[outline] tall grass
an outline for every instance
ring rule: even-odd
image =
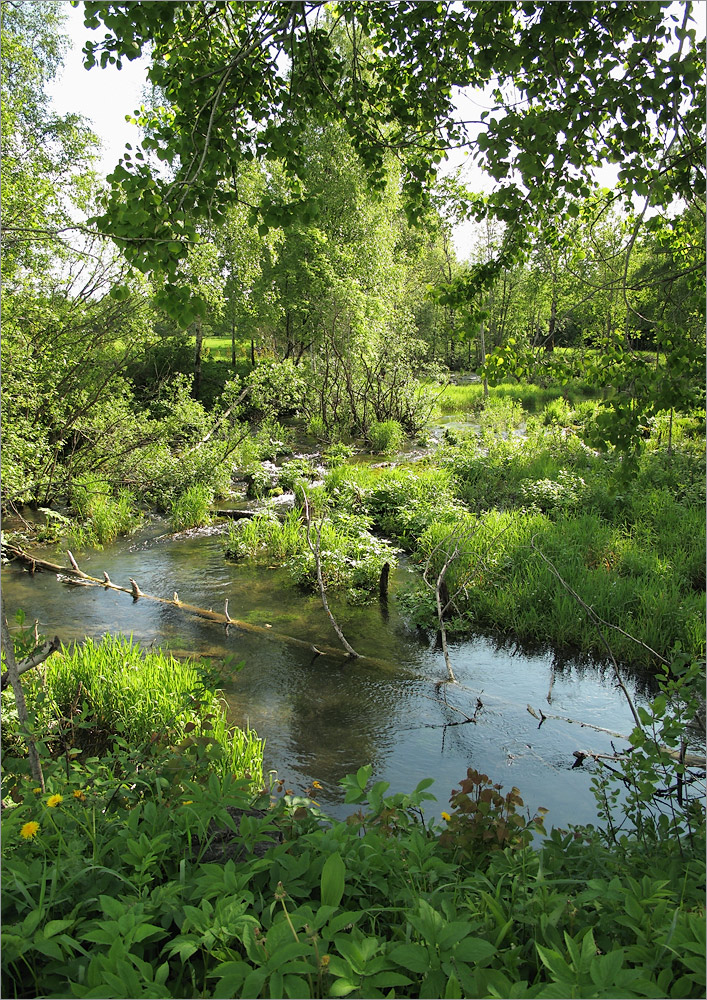
[[[99,644],[87,638],[83,644],[70,649],[65,647],[52,659],[44,687],[37,670],[27,685],[28,700],[38,714],[40,731],[62,731],[62,737],[82,751],[97,753],[119,736],[134,748],[157,740],[172,746],[182,744],[191,731],[207,737],[219,750],[213,756],[218,770],[239,776],[250,775],[259,788],[262,783],[262,741],[251,731],[243,732],[228,725],[224,705],[214,693],[204,687],[200,674],[193,663],[180,661],[159,651],[144,651],[130,638],[106,635]]]
[[[210,509],[213,502],[213,493],[210,487],[203,483],[195,483],[182,493],[171,503],[170,512],[170,518],[172,530],[178,532],[208,525],[211,520]]]
[[[391,419],[386,421],[374,422],[371,426],[368,432],[368,437],[370,441],[372,450],[376,453],[383,454],[391,454],[398,450],[402,445],[404,438],[404,432],[399,422]]]
[[[121,534],[127,533],[139,523],[140,516],[135,507],[135,499],[132,493],[126,489],[120,490],[115,497],[109,482],[86,475],[77,478],[72,482],[69,499],[72,507],[83,523],[72,526],[69,537],[71,542],[77,549],[87,546],[100,546],[111,543]]]
[[[419,540],[419,558],[429,559],[438,573],[452,547],[458,547],[459,553],[447,572],[446,582],[462,614],[462,627],[490,627],[522,639],[575,648],[604,657],[605,645],[589,615],[563,586],[530,542],[551,560],[562,577],[600,617],[642,640],[666,658],[677,641],[695,654],[704,648],[704,596],[693,588],[689,552],[674,533],[669,542],[649,550],[650,536],[641,526],[630,532],[604,522],[594,513],[552,520],[544,514],[519,511],[490,511],[483,515],[479,529],[472,519],[430,525]],[[629,663],[648,665],[656,662],[647,651],[614,629],[603,629],[615,655]],[[688,531],[699,530],[695,519],[689,519]]]

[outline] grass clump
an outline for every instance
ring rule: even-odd
[[[395,566],[395,549],[386,541],[371,534],[371,520],[363,515],[336,511],[313,523],[310,530],[310,543],[319,549],[323,582],[328,589],[347,589],[349,599],[358,604],[376,590],[384,563]],[[293,510],[281,521],[267,511],[231,527],[225,543],[227,559],[246,558],[270,562],[274,559],[284,563],[295,583],[309,590],[317,586],[316,562],[307,540],[307,530],[301,510]]]
[[[120,535],[130,531],[140,522],[140,516],[135,507],[135,498],[131,491],[124,489],[114,495],[110,484],[106,481],[89,476],[83,476],[73,480],[70,492],[70,503],[80,521],[70,528],[69,537],[71,542],[77,549],[89,546],[99,547],[112,542]]]
[[[213,493],[210,487],[203,483],[195,483],[173,500],[170,506],[170,519],[172,531],[177,532],[205,526],[211,523],[211,516],[210,512],[213,501]]]
[[[89,756],[109,751],[116,743],[138,749],[157,743],[167,747],[179,747],[186,759],[202,750],[190,734],[208,736],[211,764],[220,773],[249,774],[256,783],[262,780],[262,742],[251,732],[244,733],[228,725],[222,701],[205,684],[203,675],[193,663],[181,661],[159,651],[144,651],[131,639],[106,635],[99,644],[89,639],[71,649],[63,647],[53,656],[44,681],[35,670],[25,683],[28,705],[36,716],[35,727],[50,734],[48,743],[55,753]],[[3,743],[6,749],[18,744],[19,736],[15,726],[3,726]],[[8,690],[3,695],[3,709],[13,716],[14,695]]]
[[[404,432],[399,422],[392,419],[390,420],[373,422],[368,431],[368,438],[373,452],[380,454],[391,454],[399,450],[404,440]]]

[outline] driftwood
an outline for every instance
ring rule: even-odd
[[[56,574],[59,580],[102,588],[130,595],[134,601],[144,599],[179,608],[183,611],[224,626],[236,628],[241,631],[256,635],[269,641],[288,644],[311,652],[314,658],[323,655],[340,660],[350,661],[353,656],[368,664],[390,669],[390,663],[379,659],[320,644],[316,645],[309,641],[273,631],[270,627],[257,625],[229,616],[227,601],[223,614],[181,601],[175,591],[171,599],[143,593],[134,579],[130,579],[131,587],[123,587],[113,583],[104,571],[103,580],[89,575],[79,569],[74,558],[74,566],[62,566],[48,561],[12,545],[4,544],[4,551],[29,566],[31,572],[46,570]]]

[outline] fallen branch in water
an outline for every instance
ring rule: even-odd
[[[274,631],[270,628],[230,617],[227,606],[224,614],[181,601],[175,591],[171,599],[145,593],[139,587],[138,583],[131,578],[131,587],[123,587],[113,583],[105,572],[103,580],[90,576],[76,566],[60,566],[6,543],[2,550],[29,566],[32,573],[38,570],[47,570],[55,574],[60,581],[81,584],[127,594],[135,601],[139,599],[152,601],[178,608],[183,611],[224,626],[256,635],[269,641],[285,643],[306,650],[315,656],[324,655],[340,660],[350,660],[353,656],[365,663],[390,670],[391,664],[383,660],[308,641]]]
[[[623,734],[589,723],[584,722],[567,717],[545,713],[541,709],[535,710],[529,703],[526,710],[535,718],[540,720],[538,728],[540,728],[546,719],[552,719],[578,725],[583,728],[591,728],[595,730],[621,739],[628,740],[628,737]]]

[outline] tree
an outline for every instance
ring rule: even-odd
[[[418,219],[444,150],[465,144],[498,182],[497,191],[469,210],[490,213],[508,223],[513,240],[522,243],[524,227],[540,206],[589,193],[591,165],[608,160],[621,162],[621,182],[654,205],[689,196],[703,170],[702,108],[703,60],[690,25],[690,3],[676,21],[665,3],[550,3],[515,0],[507,3],[395,0],[338,2],[158,3],[85,3],[86,27],[107,29],[103,40],[86,42],[86,67],[136,58],[150,47],[150,80],[166,95],[166,111],[142,115],[151,132],[143,144],[174,169],[174,177],[162,178],[148,165],[142,152],[125,156],[112,176],[114,188],[99,225],[123,245],[133,263],[142,269],[162,268],[177,281],[183,241],[194,237],[194,219],[207,216],[217,223],[237,194],[232,180],[241,163],[257,156],[280,159],[292,183],[293,199],[286,204],[265,201],[260,207],[262,226],[282,225],[296,216],[312,222],[312,204],[296,195],[308,169],[301,142],[307,121],[322,117],[341,122],[366,167],[370,184],[379,191],[385,186],[385,155],[392,151],[402,163],[402,187],[410,219]],[[493,86],[496,109],[475,122],[458,121],[453,98],[453,88]],[[348,53],[338,44],[341,30],[349,39]]]
[[[63,61],[66,43],[60,29],[65,18],[59,3],[33,3],[2,0],[0,11],[2,19],[2,61],[0,65],[0,109],[2,136],[2,280],[5,291],[31,267],[49,268],[64,251],[66,233],[75,226],[69,211],[69,202],[86,204],[91,195],[90,170],[95,153],[95,138],[78,114],[58,115],[52,112],[45,87],[56,75]]]

